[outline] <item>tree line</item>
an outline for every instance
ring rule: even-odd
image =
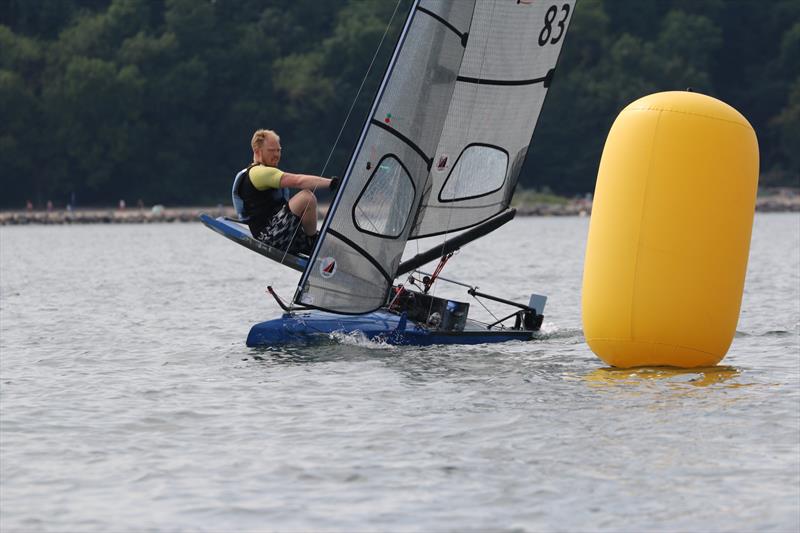
[[[410,0],[256,0],[4,0],[0,9],[0,164],[2,184],[1,207],[19,207],[29,200],[40,206],[51,199],[55,204],[106,205],[122,200],[185,205],[227,202],[232,175],[250,161],[249,138],[257,127],[277,129],[284,144],[282,166],[293,171],[331,175],[343,172],[410,5]],[[800,1],[788,0],[579,0],[520,182],[526,188],[542,188],[568,195],[592,192],[605,136],[617,113],[630,102],[650,92],[691,88],[732,104],[749,119],[758,134],[761,152],[761,184],[800,186]],[[349,120],[341,127],[364,79]]]

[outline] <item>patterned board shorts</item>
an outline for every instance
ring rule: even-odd
[[[307,236],[301,227],[301,219],[296,214],[292,213],[288,205],[284,204],[278,213],[273,216],[265,228],[260,231],[256,237],[259,240],[279,250],[287,250],[291,253],[302,253],[307,255],[311,252],[314,242],[314,237]]]

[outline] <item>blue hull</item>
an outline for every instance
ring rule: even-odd
[[[380,310],[363,315],[340,315],[318,311],[309,311],[286,314],[279,318],[257,324],[252,327],[247,338],[247,345],[251,347],[320,342],[329,339],[331,334],[339,332],[347,334],[360,333],[369,339],[398,345],[477,344],[503,342],[514,340],[532,340],[533,331],[523,330],[490,330],[476,322],[469,320],[463,331],[444,331],[427,329],[414,322],[405,320],[396,314]]]

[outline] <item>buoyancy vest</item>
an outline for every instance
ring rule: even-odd
[[[266,227],[273,216],[278,213],[284,204],[288,203],[289,193],[288,188],[258,190],[253,184],[249,176],[250,169],[261,163],[254,163],[237,173],[233,183],[232,192],[232,201],[238,217],[243,222],[247,223],[254,237]]]

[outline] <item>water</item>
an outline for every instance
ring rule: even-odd
[[[479,244],[467,247],[447,265],[445,276],[472,281],[488,292],[524,301],[532,290],[550,295],[543,334],[537,342],[467,347],[396,348],[347,337],[322,346],[276,350],[250,350],[243,345],[250,324],[279,314],[263,291],[268,282],[289,298],[298,276],[196,225],[0,227],[0,529],[6,531],[252,530],[533,531],[614,530],[796,531],[800,525],[800,216],[757,215],[739,332],[722,366],[705,371],[609,370],[587,348],[581,334],[579,294],[587,218],[517,219]],[[439,293],[469,298],[457,287]]]

